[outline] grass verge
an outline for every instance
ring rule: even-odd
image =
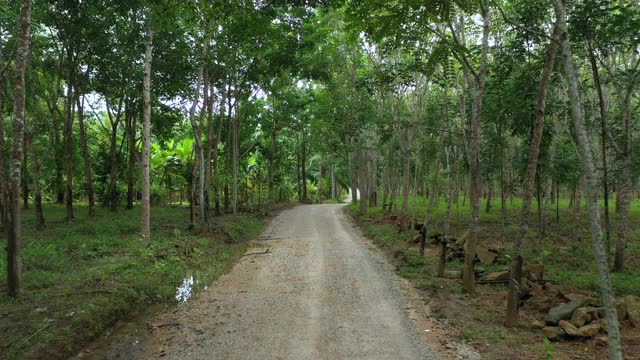
[[[184,278],[197,274],[198,281],[195,290],[206,285],[228,270],[247,249],[249,240],[259,235],[265,221],[250,215],[227,216],[215,219],[217,231],[204,235],[188,230],[188,208],[153,208],[152,213],[152,242],[148,247],[139,236],[139,209],[114,213],[99,208],[95,217],[88,219],[86,208],[76,208],[76,219],[70,223],[63,222],[64,208],[47,205],[45,212],[47,227],[41,231],[35,230],[33,211],[25,211],[23,227],[25,241],[23,251],[25,295],[18,299],[6,297],[6,257],[4,253],[0,260],[0,354],[6,359],[37,358],[66,358],[109,328],[118,320],[125,320],[152,305],[176,302],[176,288]]]

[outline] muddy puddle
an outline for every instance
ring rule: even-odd
[[[145,352],[145,348],[146,344],[145,339],[151,328],[151,323],[154,318],[164,311],[169,311],[176,306],[186,303],[190,299],[198,292],[208,289],[206,279],[201,279],[196,271],[186,277],[175,287],[175,292],[174,301],[164,304],[155,304],[148,307],[141,313],[134,315],[127,321],[119,321],[108,331],[76,355],[70,358],[74,360],[81,359],[111,360],[114,359],[137,359],[142,357]]]

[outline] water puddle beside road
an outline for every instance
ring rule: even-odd
[[[80,359],[122,359],[137,358],[143,356],[145,349],[145,339],[151,328],[151,321],[162,312],[167,310],[174,306],[183,304],[190,300],[196,293],[208,289],[207,283],[210,279],[205,276],[199,276],[198,272],[192,271],[175,287],[175,301],[168,304],[157,304],[149,306],[140,313],[127,321],[119,321],[101,337],[94,342],[71,359],[75,360]]]
[[[181,284],[176,287],[175,300],[180,304],[187,302],[195,293],[201,290],[207,290],[206,278],[204,286],[200,286],[202,285],[201,277],[197,276],[197,273],[193,273],[193,274],[183,279]]]

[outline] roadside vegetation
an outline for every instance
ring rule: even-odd
[[[554,218],[543,239],[544,255],[544,279],[550,290],[544,290],[545,294],[536,294],[525,302],[522,308],[523,325],[509,331],[503,326],[504,310],[501,306],[507,294],[507,284],[478,284],[478,297],[469,296],[461,285],[460,278],[463,267],[462,261],[455,259],[447,261],[445,277],[438,277],[436,272],[440,248],[430,238],[424,257],[420,255],[419,233],[415,230],[399,231],[398,212],[389,212],[380,207],[370,207],[366,215],[361,214],[357,203],[348,204],[347,210],[368,237],[395,263],[398,274],[410,280],[415,287],[423,292],[429,311],[426,315],[436,320],[439,328],[432,331],[455,335],[456,339],[470,344],[484,356],[491,359],[512,359],[515,352],[524,358],[544,358],[551,347],[552,359],[600,359],[608,357],[606,344],[594,338],[580,341],[554,342],[545,345],[546,334],[541,329],[547,310],[567,300],[553,295],[555,290],[567,294],[578,293],[596,297],[600,286],[597,272],[593,265],[585,260],[594,257],[591,248],[582,244],[589,241],[585,219],[577,227],[568,199],[559,199],[559,224]],[[513,257],[513,242],[518,233],[517,221],[521,200],[508,201],[507,221],[502,241],[501,209],[492,209],[488,212],[483,211],[479,225],[480,231],[479,243],[496,245],[507,258]],[[629,246],[629,271],[612,274],[613,287],[617,296],[640,295],[640,247]],[[454,207],[451,225],[451,238],[459,238],[468,232],[469,205]],[[625,322],[623,329],[623,351],[629,355],[640,352],[637,329]],[[528,232],[525,248],[526,262],[539,263],[536,226]],[[441,233],[446,212],[446,202],[441,200],[432,207],[433,221],[431,235]],[[630,229],[640,229],[640,200],[632,202]],[[476,264],[486,274],[509,270],[509,264]],[[416,218],[421,219],[428,204],[423,197],[410,198],[410,205],[416,204]],[[583,241],[575,243],[575,229],[582,229]],[[630,244],[640,241],[640,232],[633,230]],[[486,208],[486,198],[481,204]]]
[[[111,327],[117,321],[131,321],[136,315],[174,304],[200,290],[228,270],[246,250],[250,240],[258,236],[264,225],[264,219],[254,215],[233,215],[217,218],[217,229],[209,233],[197,233],[188,228],[186,207],[154,208],[154,220],[150,226],[155,241],[148,247],[139,238],[139,210],[113,212],[98,208],[95,217],[88,218],[81,209],[73,224],[64,223],[64,206],[46,206],[45,213],[49,221],[46,229],[37,231],[33,225],[35,218],[32,213],[24,217],[25,234],[24,257],[25,296],[13,300],[5,294],[0,295],[0,357],[9,359],[36,358],[66,358]],[[6,263],[0,259],[0,287],[6,286]],[[177,287],[193,276],[195,281],[178,294]]]

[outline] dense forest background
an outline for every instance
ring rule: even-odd
[[[440,233],[446,242],[454,230],[469,230],[461,267],[465,292],[476,293],[475,259],[478,242],[487,237],[509,244],[511,267],[506,325],[518,324],[519,283],[523,263],[561,263],[553,244],[559,228],[570,230],[562,237],[583,254],[577,273],[591,274],[607,309],[610,358],[620,358],[620,340],[611,277],[618,292],[639,294],[638,232],[640,149],[638,136],[640,7],[636,1],[589,0],[577,1],[368,1],[56,1],[0,0],[0,222],[8,241],[6,256],[1,256],[3,300],[25,305],[45,298],[64,281],[79,282],[94,278],[94,288],[112,292],[105,274],[134,272],[151,265],[147,279],[169,274],[175,283],[185,266],[177,258],[210,251],[206,239],[218,232],[231,239],[258,235],[261,217],[276,202],[342,202],[348,194],[354,214],[378,216],[397,214],[397,230],[406,235],[415,229],[423,231],[422,252],[429,237]],[[122,300],[144,305],[157,290],[137,290]],[[4,344],[15,351],[29,345],[29,340]],[[82,268],[90,272],[72,279],[69,274]],[[155,295],[166,299],[172,284]],[[482,232],[487,221],[495,224],[491,233]],[[438,266],[440,274],[446,267],[444,254]],[[125,304],[113,314],[127,312]]]

